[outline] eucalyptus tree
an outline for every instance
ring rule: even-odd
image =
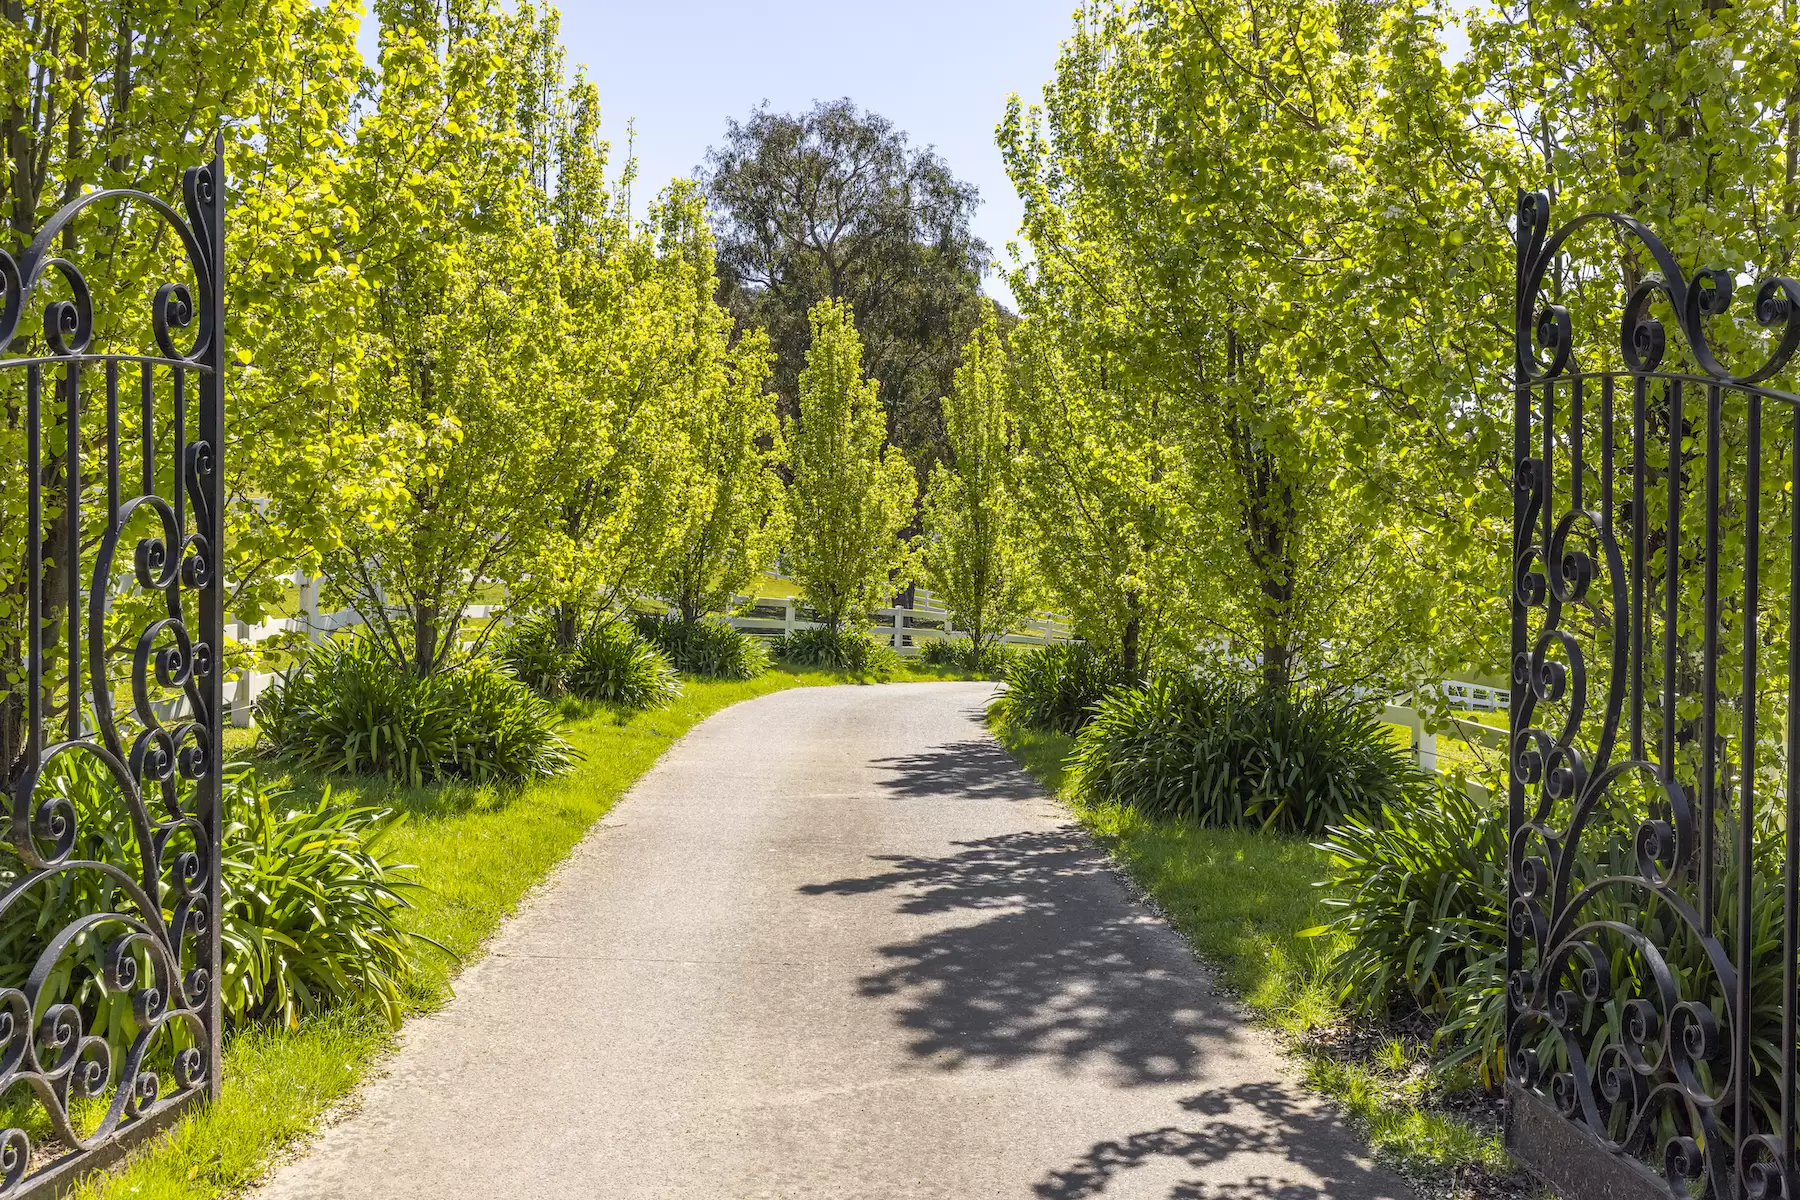
[[[951,389],[942,402],[949,457],[934,466],[924,500],[919,559],[924,580],[943,600],[955,623],[970,634],[974,662],[1033,610],[1034,584],[1013,475],[1013,460],[1019,444],[1008,404],[1010,385],[1008,357],[991,305],[987,317],[965,346]]]
[[[790,416],[799,402],[798,383],[809,343],[811,310],[821,299],[844,299],[855,313],[871,374],[882,382],[892,438],[922,468],[936,455],[942,434],[935,401],[948,387],[960,346],[981,319],[979,287],[989,250],[969,229],[979,199],[975,187],[957,179],[935,151],[910,147],[905,134],[884,118],[840,98],[795,115],[759,107],[744,122],[730,121],[723,146],[709,150],[703,183],[718,226],[723,298],[742,324],[765,329],[774,351],[773,384]]]
[[[821,621],[832,631],[878,606],[894,589],[893,575],[906,563],[907,551],[898,534],[911,518],[916,491],[914,472],[901,451],[886,442],[886,421],[877,381],[864,377],[861,344],[848,303],[829,299],[820,301],[810,313],[811,342],[798,384],[801,407],[798,418],[783,423],[793,479],[787,495],[793,525],[786,560]]]

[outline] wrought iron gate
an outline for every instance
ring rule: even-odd
[[[83,195],[54,214],[18,260],[0,252],[0,380],[5,380],[21,504],[0,516],[16,531],[9,594],[16,597],[7,675],[10,818],[0,870],[0,1196],[48,1195],[219,1087],[222,600],[220,571],[223,421],[223,139],[210,164],[185,172],[181,210],[143,191],[113,190]],[[96,312],[83,270],[58,254],[72,227],[177,245],[187,275],[156,288],[148,311],[107,321],[120,330],[120,350],[95,350]],[[41,330],[25,324],[41,303]]]
[[[1790,623],[1800,583],[1800,421],[1796,396],[1767,387],[1800,344],[1800,286],[1784,278],[1761,282],[1747,307],[1734,271],[1685,272],[1652,230],[1620,214],[1583,215],[1552,231],[1548,196],[1521,196],[1517,240],[1514,551],[1511,594],[1513,675],[1507,995],[1508,1143],[1567,1196],[1788,1197],[1796,1193],[1796,869],[1800,846],[1800,649]],[[1594,238],[1600,265],[1572,251]],[[1753,363],[1736,374],[1723,361]]]

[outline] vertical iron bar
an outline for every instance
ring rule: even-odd
[[[155,410],[153,384],[153,365],[144,362],[141,366],[140,386],[142,458],[142,495],[150,495],[155,493]]]
[[[1645,572],[1647,521],[1645,490],[1645,470],[1646,380],[1640,376],[1633,380],[1632,449],[1632,483],[1631,518],[1632,534],[1630,574],[1631,636],[1630,659],[1630,741],[1632,758],[1642,762],[1646,757],[1643,732],[1644,685],[1643,664],[1645,624]]]
[[[1662,782],[1672,782],[1675,778],[1675,751],[1678,594],[1677,580],[1680,561],[1679,541],[1681,524],[1682,429],[1684,422],[1682,380],[1675,380],[1668,387],[1670,418],[1668,462],[1666,473],[1667,499],[1664,576],[1663,581],[1665,608],[1664,631],[1664,668],[1660,749]]]
[[[1700,881],[1702,932],[1709,937],[1714,934],[1715,872],[1712,860],[1717,783],[1717,671],[1719,606],[1718,583],[1720,479],[1720,424],[1722,412],[1721,389],[1716,384],[1707,386],[1706,433],[1705,552],[1703,595],[1701,753],[1700,791],[1702,818],[1700,833]]]
[[[205,533],[209,566],[199,602],[200,634],[212,651],[209,671],[200,682],[206,704],[208,769],[196,785],[196,809],[212,848],[207,889],[209,912],[222,913],[221,843],[224,820],[222,795],[224,636],[223,614],[225,475],[225,230],[226,181],[223,131],[216,134],[211,170],[211,194],[204,208],[204,229],[196,231],[210,252],[212,336],[206,358],[209,371],[201,380],[199,403],[200,434],[209,444],[211,470],[196,481],[206,497]],[[216,917],[208,922],[206,937],[209,974],[207,1016],[209,1043],[208,1089],[215,1103],[222,1093],[222,921]]]
[[[1571,470],[1571,508],[1579,513],[1585,508],[1584,406],[1584,379],[1577,374],[1570,382],[1570,403],[1569,436]]]
[[[116,360],[109,360],[106,364],[106,410],[107,420],[106,453],[108,516],[109,528],[117,523],[120,499],[119,448],[119,408],[118,365]]]
[[[43,724],[43,628],[42,595],[43,578],[42,543],[44,535],[42,518],[41,391],[41,368],[33,363],[27,369],[27,528],[28,622],[27,651],[29,658],[27,755],[34,763],[41,757]]]
[[[1518,744],[1529,679],[1521,677],[1521,668],[1526,666],[1526,607],[1522,601],[1519,576],[1531,530],[1525,528],[1528,480],[1523,473],[1531,450],[1530,426],[1532,407],[1527,367],[1529,328],[1524,299],[1525,258],[1529,232],[1522,216],[1515,231],[1514,403],[1512,456],[1515,475],[1509,578],[1510,671],[1507,794],[1509,839],[1516,836],[1524,817],[1524,785],[1517,770]],[[1506,1074],[1512,1076],[1512,1034],[1518,1013],[1511,982],[1522,967],[1521,939],[1509,920],[1507,924],[1505,963],[1507,984],[1504,994],[1507,1040],[1504,1057]],[[1509,864],[1506,874],[1508,912],[1518,897],[1518,882]],[[1518,208],[1522,213],[1527,195],[1521,190]]]
[[[70,740],[79,739],[82,719],[80,645],[80,496],[81,474],[80,439],[80,365],[77,360],[65,368],[64,389],[66,398],[67,442],[65,465],[65,556],[68,660],[67,735]]]
[[[1760,532],[1761,398],[1752,391],[1747,397],[1747,458],[1744,483],[1745,541],[1744,593],[1741,623],[1743,641],[1741,735],[1739,754],[1740,800],[1738,820],[1737,973],[1732,1024],[1735,1146],[1743,1148],[1751,1131],[1750,1108],[1751,1039],[1749,1025],[1751,1011],[1753,840],[1755,811],[1756,679],[1757,672]]]
[[[186,369],[178,366],[173,368],[173,420],[172,424],[173,454],[173,469],[172,500],[176,528],[183,536],[187,532],[185,517],[184,465],[186,460],[187,441],[185,415],[186,403]],[[172,553],[179,554],[179,546],[170,548]]]
[[[1613,532],[1614,501],[1614,382],[1611,375],[1602,377],[1601,418],[1601,453],[1602,521],[1609,534]]]
[[[1800,642],[1793,625],[1793,615],[1800,604],[1800,410],[1791,410],[1789,521],[1790,525],[1790,571],[1788,605],[1788,671],[1786,748],[1783,937],[1781,1123],[1782,1169],[1791,1174],[1796,1126],[1795,1100],[1797,1005],[1800,1001],[1800,974],[1796,964],[1800,935]]]

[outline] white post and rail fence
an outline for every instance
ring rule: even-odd
[[[1415,696],[1394,698],[1385,705],[1381,720],[1408,731],[1411,749],[1421,769],[1435,772],[1444,769],[1440,748],[1441,736],[1492,750],[1505,747],[1507,731],[1469,716],[1453,715],[1447,724],[1427,718]],[[888,606],[871,612],[870,632],[885,639],[903,657],[919,656],[930,642],[965,637],[943,605],[928,589],[916,588],[910,606]],[[238,644],[251,645],[294,634],[310,642],[321,642],[335,632],[367,623],[356,609],[320,612],[318,579],[297,575],[298,615],[271,619],[253,626],[228,620],[226,634]],[[778,597],[735,596],[729,623],[741,631],[771,639],[800,630],[822,627],[798,595]],[[1508,690],[1460,681],[1444,681],[1438,686],[1451,709],[1474,714],[1508,712]],[[250,725],[257,697],[280,677],[275,672],[243,671],[227,683],[231,722],[239,727]],[[1068,623],[1046,611],[1030,619],[1003,639],[1006,645],[1038,648],[1073,639]],[[508,620],[502,605],[472,605],[465,613],[466,621]]]

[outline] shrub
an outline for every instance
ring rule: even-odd
[[[1265,698],[1242,685],[1198,678],[1162,678],[1142,687],[1123,689],[1101,702],[1091,722],[1082,731],[1071,754],[1070,784],[1086,798],[1123,803],[1147,815],[1208,825],[1316,832],[1353,814],[1373,814],[1423,780],[1403,749],[1395,744],[1370,708],[1315,694],[1297,699]]]
[[[1503,804],[1477,802],[1458,781],[1413,790],[1384,805],[1378,814],[1355,814],[1330,829],[1320,846],[1330,857],[1331,893],[1323,903],[1341,913],[1329,928],[1347,936],[1347,949],[1332,960],[1327,976],[1343,998],[1365,1012],[1382,1011],[1398,991],[1410,995],[1425,1011],[1443,1013],[1452,1005],[1452,992],[1470,971],[1505,943],[1507,813]]]
[[[313,808],[284,809],[282,792],[260,782],[255,773],[237,768],[221,780],[226,816],[222,851],[221,998],[229,1023],[275,1017],[290,1025],[302,1013],[341,1003],[370,1000],[392,1024],[400,1021],[405,991],[430,940],[403,929],[404,891],[418,886],[379,844],[396,819],[383,811],[335,806],[328,791]],[[82,917],[107,912],[143,916],[110,873],[80,868],[58,871],[18,892],[0,916],[0,986],[18,987],[50,939]],[[80,832],[77,858],[120,865],[135,876],[140,851],[129,813],[110,774],[90,755],[77,752],[60,757],[39,783],[39,793],[64,801]],[[102,921],[71,944],[45,987],[42,1004],[69,1003],[83,1012],[85,1032],[109,1041],[115,1065],[139,1033],[131,990],[102,987],[107,947],[124,929]],[[27,875],[17,858],[0,855],[0,886],[11,890]],[[148,954],[139,951],[138,979],[151,979]],[[161,1060],[177,1047],[160,1043],[153,1047]],[[154,794],[147,798],[153,821],[161,806]],[[180,843],[164,851],[171,865]],[[184,1045],[185,1032],[178,1027],[173,1040]]]
[[[565,677],[570,693],[583,699],[603,701],[631,709],[649,709],[664,705],[681,696],[681,685],[676,671],[661,651],[638,636],[630,624],[614,621],[584,632],[574,646]]]
[[[444,948],[400,925],[404,889],[419,886],[411,879],[412,867],[395,863],[380,844],[399,819],[387,811],[334,805],[329,788],[312,808],[281,808],[281,793],[257,786],[253,776],[241,776],[228,805],[222,872],[224,970],[221,981],[223,1003],[232,1017],[271,1017],[291,1026],[301,1014],[352,1001],[371,1002],[393,1026],[401,1023],[406,985],[415,977],[425,945]]]
[[[260,699],[257,708],[261,747],[266,753],[318,770],[381,775],[415,785],[451,777],[511,785],[564,772],[572,763],[572,752],[556,730],[557,712],[522,683],[481,660],[422,680],[382,658],[369,638],[353,637],[322,644]]]
[[[554,615],[542,615],[514,623],[495,640],[494,654],[518,679],[543,696],[556,698],[565,692],[569,649],[558,640],[557,623]]]
[[[745,680],[756,678],[769,668],[770,651],[761,639],[737,630],[724,621],[702,620],[690,622],[654,614],[641,614],[636,618],[635,627],[639,637],[660,650],[679,671],[720,679]]]
[[[1130,682],[1117,660],[1084,643],[1053,644],[1039,651],[1018,653],[1007,665],[1005,678],[1007,702],[1015,718],[1028,728],[1073,734],[1079,732],[1090,720],[1097,705],[1114,690]]]
[[[817,628],[794,631],[777,640],[774,647],[776,655],[785,661],[798,666],[821,667],[869,675],[887,675],[899,667],[899,657],[888,643],[865,630],[846,628],[836,629]]]
[[[1013,662],[1024,652],[1003,643],[990,642],[979,658],[973,653],[974,645],[972,639],[945,637],[931,639],[923,644],[920,657],[928,665],[947,666],[996,678],[1005,678]]]

